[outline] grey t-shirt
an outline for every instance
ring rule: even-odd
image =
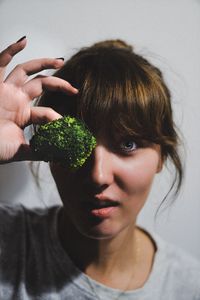
[[[95,299],[110,300],[115,299],[121,294],[119,290],[113,289],[99,283],[91,279],[77,268],[70,259],[59,242],[57,234],[57,220],[58,212],[63,207],[54,207],[44,210],[28,210],[20,206],[18,207],[0,207],[0,300],[7,300],[27,299],[42,300],[90,300]],[[164,241],[151,231],[150,235],[157,245],[157,249],[152,270],[148,279],[142,288],[132,291],[128,291],[120,295],[119,300],[200,300],[200,263],[179,249]]]

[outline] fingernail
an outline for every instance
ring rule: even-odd
[[[62,57],[58,57],[60,58],[55,58],[58,59],[63,60],[64,62],[64,58]]]
[[[23,36],[23,37],[19,39],[16,43],[18,43],[25,39],[26,37],[27,36]]]

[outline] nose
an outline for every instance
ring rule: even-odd
[[[100,144],[95,147],[92,157],[92,160],[90,174],[90,179],[95,187],[101,190],[105,189],[107,187],[112,184],[114,177],[113,169],[114,165],[113,154],[103,145]]]

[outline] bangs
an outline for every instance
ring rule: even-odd
[[[131,137],[137,140],[144,140],[152,142],[159,142],[159,134],[158,130],[162,127],[160,122],[162,113],[162,89],[158,86],[155,87],[154,79],[150,77],[149,70],[145,70],[145,61],[143,61],[143,69],[140,63],[141,58],[136,55],[133,56],[129,51],[114,49],[101,49],[101,51],[95,49],[88,54],[83,50],[79,54],[79,61],[76,60],[76,55],[59,71],[55,75],[66,80],[79,89],[79,93],[75,96],[67,96],[60,93],[54,97],[48,98],[47,92],[40,103],[40,105],[44,105],[48,101],[48,105],[63,115],[69,114],[83,120],[94,135],[104,134],[114,139],[120,139],[126,137]]]
[[[80,93],[77,103],[77,116],[84,121],[93,133],[97,135],[100,134],[112,135],[114,137],[116,134],[119,138],[122,136],[141,136],[144,132],[144,126],[141,127],[141,120],[139,120],[136,110],[138,110],[135,99],[136,98],[133,92],[130,81],[124,80],[115,80],[116,78],[109,80],[105,76],[101,78],[101,80],[96,81],[91,73],[85,82]],[[127,88],[128,84],[130,88]]]
[[[85,122],[90,129],[95,135],[102,134],[111,136],[114,139],[120,139],[126,137],[132,137],[136,140],[147,140],[155,141],[155,128],[153,128],[151,120],[155,117],[153,106],[153,99],[151,83],[148,77],[143,70],[139,69],[134,65],[130,71],[130,65],[127,67],[124,63],[109,61],[106,62],[104,57],[104,64],[100,65],[91,72],[91,71],[84,75],[84,81],[81,87],[77,100],[77,116]]]

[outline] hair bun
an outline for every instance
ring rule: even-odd
[[[107,40],[99,42],[94,44],[93,47],[100,48],[98,47],[107,48],[120,48],[125,49],[131,52],[133,52],[134,48],[130,45],[128,44],[124,41],[119,39],[114,39],[116,40]]]

